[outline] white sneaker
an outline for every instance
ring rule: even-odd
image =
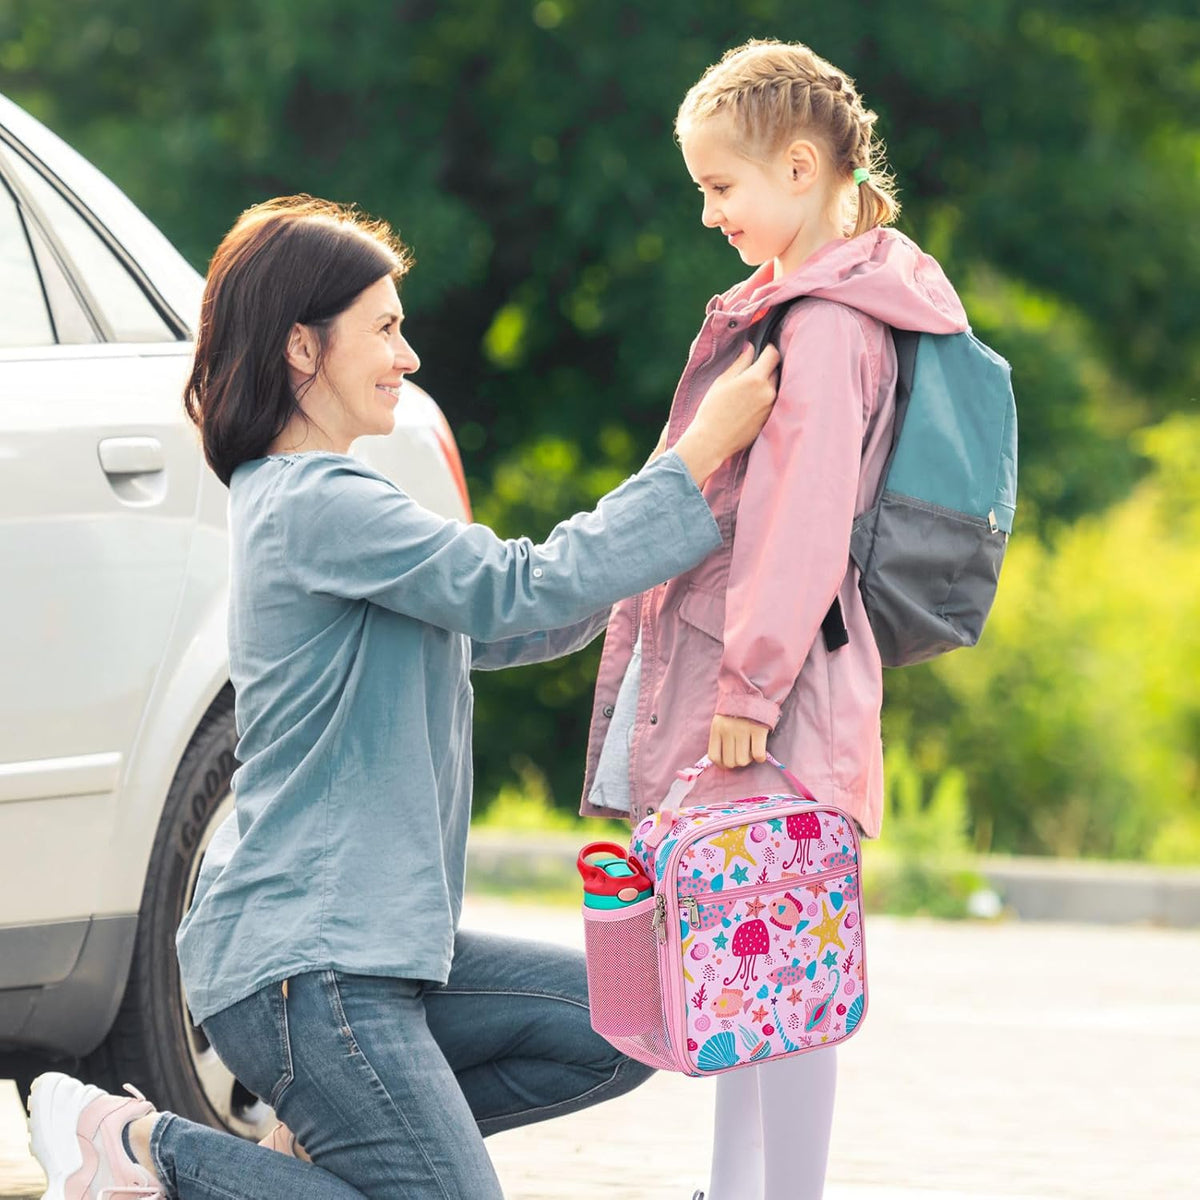
[[[126,1153],[121,1133],[130,1122],[156,1111],[135,1088],[125,1085],[131,1096],[115,1096],[60,1073],[53,1072],[40,1075],[33,1083],[28,1102],[32,1149],[48,1177],[48,1186],[42,1200],[120,1200],[138,1196],[150,1200],[164,1200],[165,1192],[152,1175]]]

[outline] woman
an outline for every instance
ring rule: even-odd
[[[591,1033],[582,956],[538,944],[458,932],[471,787],[471,669],[540,661],[579,648],[603,629],[610,604],[699,563],[721,539],[698,485],[761,429],[774,398],[775,354],[742,358],[708,390],[685,437],[588,512],[563,523],[540,545],[436,517],[347,452],[355,437],[391,431],[401,382],[420,362],[404,337],[396,284],[409,260],[388,229],[331,203],[293,196],[249,209],[222,242],[210,267],[186,409],[200,429],[208,462],[230,489],[231,583],[229,634],[241,767],[234,777],[237,826],[215,844],[177,943],[190,1010],[227,1066],[282,1117],[313,1161],[269,1151],[54,1073],[36,1080],[31,1099],[34,1150],[48,1173],[51,1196],[310,1197],[500,1197],[501,1191],[481,1136],[585,1107],[633,1088],[649,1074]]]

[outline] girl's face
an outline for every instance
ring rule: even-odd
[[[747,265],[756,266],[775,259],[777,277],[795,269],[819,245],[840,233],[836,226],[821,218],[826,198],[820,177],[820,156],[811,142],[798,141],[763,162],[747,159],[734,148],[732,129],[726,120],[713,119],[696,124],[681,136],[682,152],[688,171],[703,196],[702,222],[706,227],[719,229]]]
[[[401,332],[403,312],[394,283],[389,275],[366,288],[349,307],[334,320],[329,332],[320,371],[308,389],[301,391],[301,404],[306,413],[327,433],[335,448],[344,454],[353,440],[362,435],[388,434],[393,430],[401,380],[419,368],[420,360]]]

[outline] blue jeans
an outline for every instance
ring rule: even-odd
[[[169,1193],[185,1199],[251,1200],[377,1197],[491,1200],[503,1195],[482,1138],[489,1134],[579,1110],[631,1090],[653,1073],[611,1047],[590,1029],[584,961],[578,951],[478,933],[459,932],[449,981],[443,986],[403,979],[349,975],[327,969],[298,975],[284,988],[274,984],[206,1020],[203,1030],[223,1061],[245,1085],[273,1107],[314,1161],[305,1163],[166,1113],[154,1126],[150,1146],[158,1172]]]

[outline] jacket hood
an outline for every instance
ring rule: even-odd
[[[969,327],[962,303],[936,260],[897,230],[880,228],[847,240],[830,242],[810,256],[798,269],[776,281],[771,278],[772,264],[767,264],[748,279],[717,298],[708,307],[736,313],[753,312],[807,295],[843,303],[898,329],[941,334],[962,332]]]

